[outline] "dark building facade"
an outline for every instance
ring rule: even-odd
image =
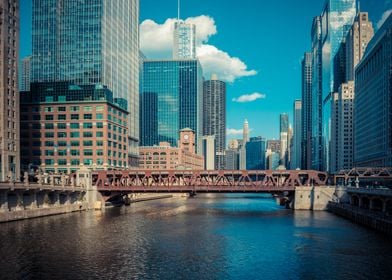
[[[211,80],[204,81],[203,86],[203,135],[215,135],[215,149],[216,153],[215,158],[215,169],[219,170],[224,169],[225,160],[224,159],[224,153],[226,145],[226,83],[217,79],[216,75],[212,75]]]

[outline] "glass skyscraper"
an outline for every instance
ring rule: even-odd
[[[265,138],[264,138],[260,136],[258,137],[251,137],[249,141],[249,142],[246,143],[246,169],[249,170],[265,170],[266,168],[265,162],[266,142]]]
[[[33,51],[31,81],[39,82],[67,81],[79,85],[102,84],[108,87],[117,98],[122,98],[128,100],[129,120],[129,141],[130,164],[133,165],[137,162],[139,134],[139,53],[139,0],[119,0],[113,1],[101,0],[78,1],[74,0],[33,0],[32,51]]]
[[[202,70],[198,60],[190,59],[182,59],[178,60],[145,60],[143,64],[141,99],[141,146],[150,146],[157,145],[161,142],[169,142],[172,146],[176,146],[179,139],[179,130],[186,128],[190,128],[195,131],[197,150],[199,154],[201,151],[200,143],[202,132]]]
[[[324,169],[329,170],[330,147],[331,135],[331,115],[332,97],[333,93],[337,92],[342,81],[344,80],[345,76],[340,69],[340,63],[335,63],[339,61],[339,50],[343,41],[346,36],[348,31],[354,20],[356,15],[356,0],[326,0],[324,10],[321,16],[321,33],[322,55],[322,96],[323,110],[322,115],[323,123],[322,133],[323,139],[323,163]]]

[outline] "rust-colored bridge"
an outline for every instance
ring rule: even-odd
[[[204,171],[182,170],[158,170],[154,171],[150,170],[127,170],[125,171],[94,171],[92,174],[92,184],[97,187],[98,191],[103,192],[137,193],[146,192],[193,192],[197,193],[214,192],[273,192],[294,191],[296,186],[326,186],[328,178],[327,173],[310,170],[294,170],[274,171],[270,170],[262,171]]]

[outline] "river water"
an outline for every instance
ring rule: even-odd
[[[260,195],[233,195],[201,195],[191,199],[176,198],[137,203],[127,207],[109,209],[104,212],[85,212],[0,224],[0,279],[324,279],[392,279],[392,239],[325,212],[291,211],[278,206],[274,199]]]

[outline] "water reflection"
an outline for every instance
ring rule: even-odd
[[[392,242],[386,237],[324,212],[292,211],[278,206],[273,198],[257,195],[235,195],[201,196],[191,199],[178,198],[132,204],[126,208],[113,208],[103,212],[91,212],[49,217],[0,225],[0,279],[90,279],[94,278],[109,279],[345,279],[382,279],[392,274]]]

